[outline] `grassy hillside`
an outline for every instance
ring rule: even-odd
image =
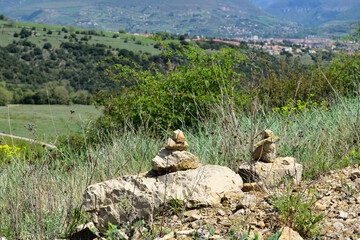
[[[5,15],[21,21],[36,22],[44,22],[56,25],[63,25],[68,26],[72,25],[85,28],[116,31],[119,29],[124,29],[130,32],[167,32],[184,34],[189,33],[195,35],[220,36],[243,36],[271,34],[275,36],[292,33],[296,33],[297,26],[280,21],[264,12],[249,0],[228,0],[224,1],[214,0],[177,1],[171,0],[165,2],[161,2],[157,0],[145,1],[115,1],[111,0],[97,1],[86,1],[80,0],[76,2],[71,2],[66,1],[25,1],[20,3],[15,1],[11,4],[7,1],[3,1],[3,6],[10,6],[2,11]],[[275,20],[276,24],[269,24]]]
[[[51,43],[54,47],[59,47],[61,43],[69,41],[63,37],[71,35],[69,27],[66,32],[62,31],[63,27],[59,26],[44,24],[40,24],[21,22],[14,22],[2,20],[0,23],[0,46],[5,46],[17,40],[14,36],[15,32],[19,34],[22,28],[26,28],[33,29],[33,34],[26,39],[40,47],[41,47],[47,42]],[[108,32],[94,31],[90,39],[86,40],[88,44],[94,44],[98,43],[105,44],[115,49],[117,48],[122,49],[124,48],[131,51],[142,52],[147,52],[151,54],[160,54],[159,50],[154,48],[156,41],[146,37],[116,33],[118,34],[116,38],[113,37],[115,33],[113,32]],[[74,33],[78,32],[78,38],[80,39],[86,35],[88,35],[88,30],[79,28],[71,28]],[[51,34],[48,33],[50,29]]]
[[[121,57],[126,57],[139,64],[146,66],[156,61],[159,67],[163,61],[160,55],[159,43],[152,38],[121,33],[106,32],[69,27],[65,27],[41,24],[15,22],[0,19],[0,106],[7,103],[24,104],[67,104],[71,103],[80,104],[90,104],[99,90],[110,89],[115,90],[119,87],[108,80],[103,71],[114,62],[122,62]],[[172,42],[181,42],[173,37]]]

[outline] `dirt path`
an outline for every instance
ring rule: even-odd
[[[56,148],[56,146],[48,143],[43,142],[28,138],[24,137],[17,136],[3,133],[0,133],[0,136],[2,136],[14,138],[23,140],[28,141],[33,143],[37,143],[42,145],[46,145],[44,146],[51,148]]]

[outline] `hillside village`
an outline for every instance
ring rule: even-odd
[[[225,43],[237,46],[241,45],[242,42],[247,44],[250,48],[256,48],[261,49],[267,52],[272,55],[279,55],[285,52],[295,54],[300,54],[305,52],[313,54],[320,50],[323,51],[332,51],[334,52],[345,51],[351,54],[358,48],[358,44],[340,40],[336,40],[324,38],[311,37],[303,39],[297,39],[275,38],[259,38],[258,36],[254,36],[249,38],[234,38],[234,40],[224,40],[215,38],[207,39],[212,41]],[[192,39],[186,39],[186,41],[195,41],[206,40],[206,38],[196,38]]]

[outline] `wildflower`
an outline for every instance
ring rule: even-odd
[[[350,153],[350,156],[352,156],[356,155],[357,152],[354,150],[353,149]]]

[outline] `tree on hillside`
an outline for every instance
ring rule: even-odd
[[[52,92],[52,103],[58,104],[62,104],[65,105],[69,104],[69,98],[70,100],[69,93],[65,87],[61,86],[58,86],[54,88]]]
[[[11,102],[13,95],[11,92],[2,87],[0,87],[0,106],[5,106]]]

